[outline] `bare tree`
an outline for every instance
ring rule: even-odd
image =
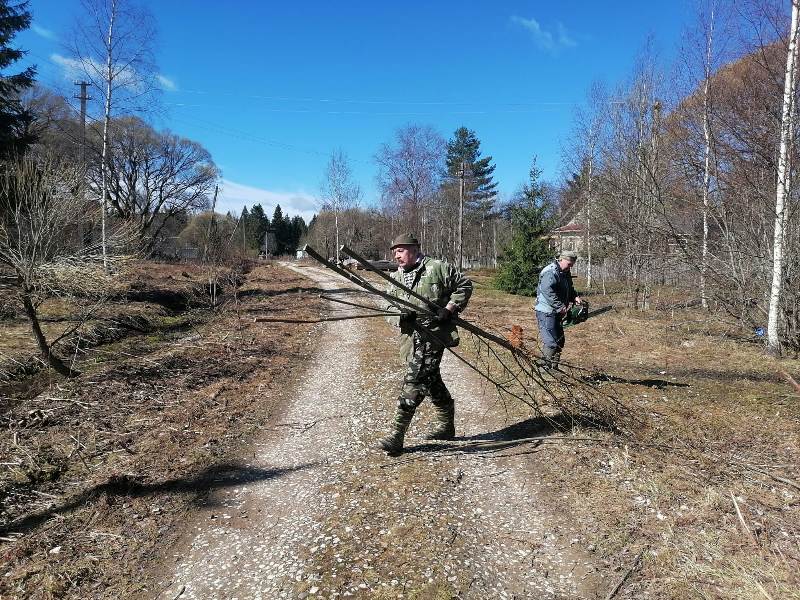
[[[321,185],[322,206],[323,210],[328,210],[334,213],[335,243],[335,257],[339,262],[340,234],[340,218],[345,211],[357,207],[361,198],[361,190],[357,183],[353,181],[351,169],[347,157],[341,149],[333,152],[326,167],[325,177]]]
[[[219,172],[208,151],[196,142],[180,137],[168,131],[158,132],[137,117],[126,117],[110,121],[110,143],[104,144],[110,151],[108,157],[102,164],[105,168],[90,168],[88,174],[92,189],[106,194],[108,209],[119,218],[136,222],[142,236],[147,238],[150,250],[157,242],[159,232],[169,220],[182,213],[205,208],[219,176]]]
[[[86,246],[79,234],[79,227],[99,206],[86,197],[81,171],[74,167],[64,167],[52,161],[38,161],[26,158],[3,169],[0,185],[0,264],[11,271],[13,286],[24,309],[43,359],[60,374],[70,376],[77,373],[54,352],[54,346],[77,329],[83,321],[69,327],[54,340],[47,340],[41,326],[38,311],[42,302],[49,297],[79,296],[85,309],[85,299],[101,298],[107,291],[113,277],[103,265],[115,261],[121,263],[125,258],[121,252],[131,240],[124,229],[112,232],[107,241],[107,254],[98,246]]]
[[[663,250],[664,238],[658,230],[660,209],[663,205],[665,185],[660,143],[662,103],[658,100],[661,89],[661,77],[651,53],[646,50],[641,57],[631,84],[619,89],[609,114],[609,138],[603,153],[602,187],[597,199],[603,211],[604,226],[613,237],[621,276],[626,280],[630,300],[633,306],[644,309],[648,306],[654,263]]]
[[[444,170],[445,140],[436,130],[429,126],[411,124],[396,130],[394,144],[382,144],[375,157],[378,168],[377,180],[382,196],[387,202],[394,203],[398,210],[406,214],[409,224],[409,229],[419,232],[424,239],[428,239],[428,230],[431,219],[431,201],[439,186],[441,177]]]
[[[155,69],[152,49],[155,36],[154,20],[150,14],[133,0],[82,0],[84,13],[77,23],[70,50],[77,62],[82,76],[86,77],[100,95],[103,119],[100,196],[103,209],[101,217],[101,238],[104,257],[106,253],[106,212],[108,204],[108,179],[107,164],[109,156],[109,138],[112,113],[119,107],[125,106],[129,108],[137,104],[144,105],[144,99],[155,91]]]
[[[585,228],[584,237],[584,251],[586,255],[586,266],[587,288],[592,288],[593,266],[594,214],[597,172],[605,140],[609,100],[601,83],[595,81],[590,88],[587,97],[585,109],[579,109],[576,115],[571,143],[564,153],[565,162],[570,170],[578,175],[579,195],[577,213],[582,213]]]

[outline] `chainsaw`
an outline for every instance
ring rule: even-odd
[[[613,306],[608,306],[600,308],[590,313],[589,308],[589,303],[584,299],[580,304],[574,303],[572,304],[562,318],[562,326],[565,327],[574,326],[598,315],[613,309]]]

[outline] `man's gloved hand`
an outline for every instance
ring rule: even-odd
[[[453,314],[449,309],[445,308],[440,308],[437,313],[436,320],[441,323],[446,322],[450,320]]]
[[[401,309],[400,320],[400,324],[412,324],[416,321],[417,315],[415,311],[408,309]]]

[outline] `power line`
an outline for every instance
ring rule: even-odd
[[[187,119],[179,117],[172,117],[173,120],[185,123],[211,131],[228,135],[235,138],[289,150],[325,157],[329,157],[331,153],[303,147],[253,135],[249,133],[205,120],[196,118],[191,119]],[[354,162],[364,162],[357,159],[349,159]]]
[[[274,108],[259,108],[260,112],[300,114],[356,115],[381,116],[402,116],[406,117],[429,116],[434,116],[446,114],[453,115],[477,115],[500,114],[530,114],[546,112],[559,112],[562,108],[554,107],[535,110],[498,110],[492,111],[482,110],[438,111],[440,112],[378,111],[336,110],[329,110]],[[196,107],[220,107],[220,104],[207,104],[166,102],[165,105],[191,108]]]
[[[226,96],[274,101],[327,103],[387,105],[391,104],[412,105],[478,106],[569,106],[581,103],[576,101],[539,101],[517,102],[485,102],[467,101],[386,99],[327,98],[278,96],[254,94],[245,94],[230,92],[215,92],[200,90],[182,89],[175,92],[200,95]]]

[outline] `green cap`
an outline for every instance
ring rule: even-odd
[[[566,259],[573,260],[573,261],[577,260],[578,256],[577,252],[576,252],[572,250],[565,250],[567,251],[562,251],[559,255],[560,260],[561,259]]]
[[[390,249],[393,249],[398,246],[411,245],[420,246],[419,242],[415,235],[411,233],[406,233],[398,236],[393,240]]]

